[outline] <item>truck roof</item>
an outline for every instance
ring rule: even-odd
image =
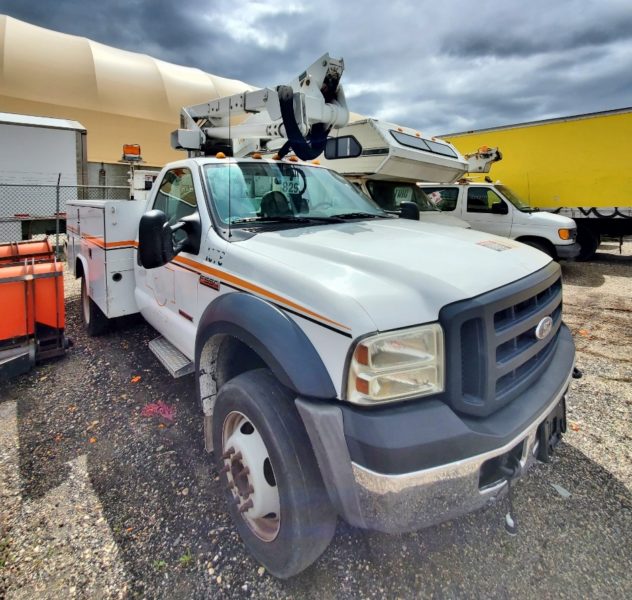
[[[572,121],[602,117],[625,113],[632,112],[632,107],[621,108],[561,117],[534,121],[511,124],[494,127],[477,129],[451,133],[441,134],[439,137],[444,139],[457,136],[512,129],[537,126],[568,121]]]
[[[7,124],[23,125],[48,128],[82,131],[86,131],[86,128],[80,123],[76,121],[49,117],[43,117],[28,115],[0,112],[0,123]]]
[[[316,168],[322,168],[334,171],[331,167],[321,165],[319,159],[305,161],[297,158],[293,155],[280,159],[275,159],[265,155],[260,158],[246,157],[223,157],[209,156],[186,158],[170,163],[170,166],[176,167],[181,164],[184,165],[187,161],[191,160],[200,165],[213,164],[234,164],[247,162],[252,163],[286,164],[298,166],[306,166]]]

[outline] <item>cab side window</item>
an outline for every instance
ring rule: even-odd
[[[467,212],[486,213],[494,212],[493,205],[499,204],[504,205],[503,200],[499,197],[497,193],[490,189],[485,187],[471,187],[468,189],[467,202]]]
[[[459,191],[458,188],[451,187],[445,188],[433,188],[424,186],[422,189],[427,194],[428,198],[436,207],[442,211],[455,211],[457,204]]]
[[[162,180],[154,202],[153,208],[163,211],[167,216],[169,224],[173,225],[178,221],[184,217],[194,213],[198,210],[197,205],[197,199],[193,183],[192,174],[188,168],[175,168],[168,171]],[[187,235],[184,231],[180,230],[175,233],[175,238],[176,242],[182,241]]]

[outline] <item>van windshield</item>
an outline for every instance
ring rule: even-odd
[[[204,167],[205,177],[216,212],[223,223],[232,225],[266,223],[288,223],[339,222],[346,219],[384,218],[389,216],[369,198],[341,176],[329,170],[295,163],[259,161],[245,162],[241,161],[222,164],[209,164]]]
[[[531,207],[519,197],[509,188],[503,185],[497,184],[495,187],[519,210],[522,212],[532,212],[538,210]]]

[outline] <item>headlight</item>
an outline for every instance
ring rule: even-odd
[[[359,404],[372,404],[440,393],[444,388],[444,365],[443,332],[439,324],[432,324],[390,333],[380,334],[366,338],[359,342],[354,350],[348,370],[347,400]]]

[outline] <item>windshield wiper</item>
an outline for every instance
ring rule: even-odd
[[[389,215],[386,215],[362,212],[350,212],[328,216],[316,216],[306,215],[302,216],[290,215],[268,216],[266,217],[260,216],[243,218],[232,221],[231,225],[247,224],[252,223],[312,223],[316,222],[325,223],[341,223],[351,219],[370,218],[389,218]]]
[[[388,218],[388,215],[363,212],[351,212],[347,213],[337,214],[333,216],[342,219],[368,218]]]
[[[257,222],[262,223],[308,223],[312,222],[339,223],[343,220],[337,216],[330,217],[306,216],[279,215],[266,217],[260,216],[234,220],[231,224],[240,224]]]

